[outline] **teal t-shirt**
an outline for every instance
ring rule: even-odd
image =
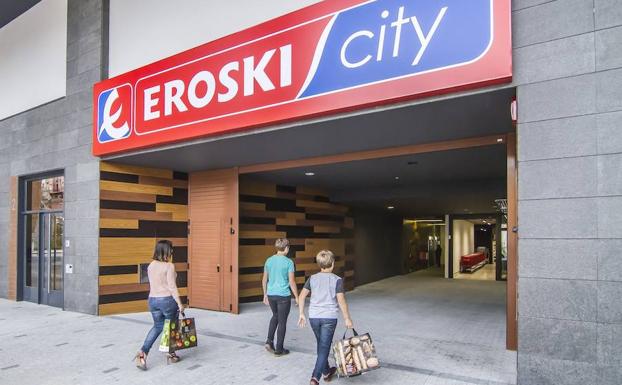
[[[267,295],[274,296],[291,296],[289,284],[288,274],[295,271],[294,264],[292,260],[285,256],[276,254],[268,258],[265,264],[264,271],[268,273]]]

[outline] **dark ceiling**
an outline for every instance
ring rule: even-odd
[[[294,185],[312,184],[335,192],[343,190],[362,189],[390,188],[402,186],[415,187],[428,184],[445,183],[458,183],[464,181],[505,178],[506,172],[506,156],[505,145],[496,145],[476,148],[427,153],[397,157],[358,161],[301,168],[272,171],[258,174],[264,179],[276,182],[288,181]],[[313,177],[306,176],[304,172],[315,172]],[[394,179],[399,176],[399,180]]]
[[[4,27],[7,24],[37,4],[41,0],[2,0],[0,3],[0,28]]]
[[[264,130],[251,131],[235,137],[208,139],[191,143],[107,158],[127,164],[165,168],[189,172],[319,156],[374,149],[506,133],[513,130],[510,118],[510,104],[515,91],[512,87],[483,93],[387,109],[379,108],[365,111],[356,115],[311,122],[302,122],[292,127],[281,127]]]
[[[436,216],[445,214],[490,213],[495,212],[494,200],[506,197],[506,151],[503,145],[491,146],[371,160],[275,171],[247,175],[243,178],[258,179],[284,185],[296,186],[300,185],[322,189],[329,193],[333,201],[343,203],[353,207],[389,212],[388,206],[396,207],[390,211],[406,217]],[[305,172],[315,172],[314,176],[306,176]]]

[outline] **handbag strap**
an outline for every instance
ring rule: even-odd
[[[352,328],[353,334],[354,337],[358,336],[358,334],[354,328]],[[342,339],[344,339],[345,341],[347,333],[349,329],[345,329],[347,330],[345,331]]]

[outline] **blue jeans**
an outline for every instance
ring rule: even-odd
[[[148,333],[143,345],[141,349],[144,353],[148,354],[153,344],[158,338],[163,329],[164,322],[166,319],[171,320],[177,320],[178,318],[179,308],[176,302],[172,296],[166,297],[149,297],[148,302],[149,307],[154,323],[154,325]]]
[[[330,366],[328,362],[328,358],[330,354],[330,350],[337,323],[337,319],[310,318],[309,321],[316,338],[317,344],[317,357],[315,366],[312,377],[319,381],[322,375],[325,375],[329,373]]]

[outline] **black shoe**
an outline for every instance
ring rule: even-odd
[[[291,352],[289,350],[285,349],[283,349],[283,350],[279,352],[280,351],[275,351],[274,355],[278,357],[282,356],[287,355]]]
[[[264,346],[266,350],[267,351],[272,354],[276,353],[275,352],[275,349],[273,343],[269,342],[266,342]]]
[[[326,382],[330,382],[337,371],[337,368],[335,367],[330,367],[329,370],[328,374],[324,374],[323,377],[324,381]]]

